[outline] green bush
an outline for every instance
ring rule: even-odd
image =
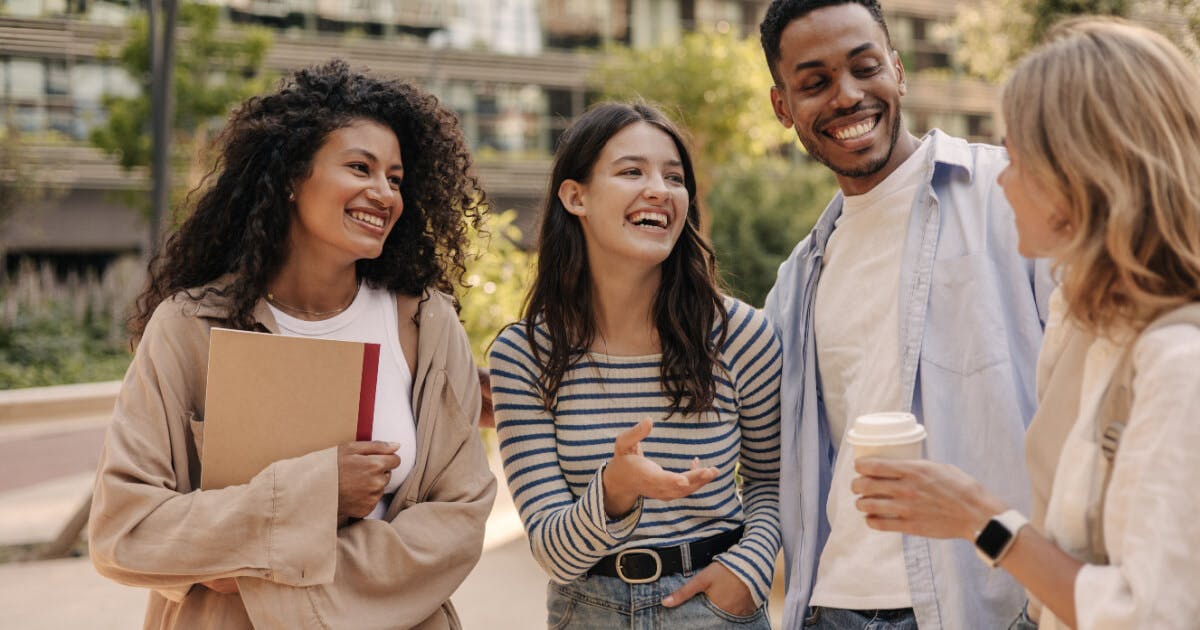
[[[91,273],[82,277],[72,274],[61,280],[48,265],[38,268],[27,262],[22,264],[14,277],[0,276],[0,389],[6,389],[121,379],[131,359],[125,325],[126,312],[135,292],[141,285],[140,263],[131,259],[117,262],[100,278]]]
[[[517,212],[510,210],[489,214],[486,234],[472,233],[474,248],[481,253],[478,258],[470,261],[464,280],[471,286],[461,297],[462,309],[460,315],[470,339],[475,358],[479,365],[486,365],[486,349],[502,327],[518,319],[532,273],[534,257],[520,248],[521,232],[514,224]]]
[[[722,278],[732,294],[760,308],[776,278],[778,266],[809,231],[838,188],[828,169],[812,162],[792,163],[777,157],[762,157],[743,161],[720,172],[716,177],[707,199],[712,221],[711,237]]]

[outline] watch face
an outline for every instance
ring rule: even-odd
[[[987,524],[976,539],[975,543],[978,549],[986,555],[994,560],[1000,553],[1011,538],[1013,534],[1005,527],[996,520],[992,518]]]

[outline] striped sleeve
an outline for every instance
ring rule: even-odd
[[[782,542],[779,512],[780,426],[780,390],[782,363],[782,346],[773,328],[762,313],[743,303],[731,300],[729,335],[724,346],[723,361],[736,389],[738,400],[738,419],[741,431],[740,464],[745,533],[739,543],[715,558],[747,584],[759,606],[768,597],[774,574],[775,561]]]
[[[604,511],[602,476],[604,466],[600,467],[579,498],[572,493],[564,476],[557,457],[554,416],[542,406],[538,391],[538,369],[522,326],[512,324],[499,335],[492,347],[489,358],[494,408],[501,455],[509,488],[527,532],[534,557],[555,582],[565,583],[579,577],[633,534],[641,518],[643,501],[639,499],[633,511],[618,521],[609,520]]]

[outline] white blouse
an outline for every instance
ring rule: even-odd
[[[1079,630],[1200,628],[1200,344],[1200,328],[1177,324],[1141,336],[1134,345],[1133,407],[1121,438],[1102,516],[1110,565],[1084,565],[1073,588]],[[1062,449],[1046,515],[1046,534],[1068,553],[1080,558],[1087,544],[1086,514],[1097,480],[1103,473],[1103,455],[1094,439],[1094,419],[1106,388],[1118,364],[1123,347],[1101,337],[1088,350],[1078,417]],[[1047,609],[1043,613],[1040,627],[1054,629],[1066,627]]]

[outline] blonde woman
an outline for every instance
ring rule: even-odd
[[[1003,104],[1011,162],[999,179],[1014,210],[1023,255],[1052,257],[1060,277],[1065,325],[1096,337],[1087,349],[1078,402],[1054,472],[1043,532],[1027,526],[1023,517],[958,469],[934,462],[860,459],[852,489],[861,496],[856,503],[874,529],[974,541],[984,561],[1010,572],[1043,605],[1041,628],[1195,628],[1200,615],[1196,586],[1200,578],[1200,495],[1193,487],[1200,478],[1200,299],[1200,70],[1167,40],[1151,31],[1121,21],[1094,19],[1067,21],[1016,68],[1004,91]]]

